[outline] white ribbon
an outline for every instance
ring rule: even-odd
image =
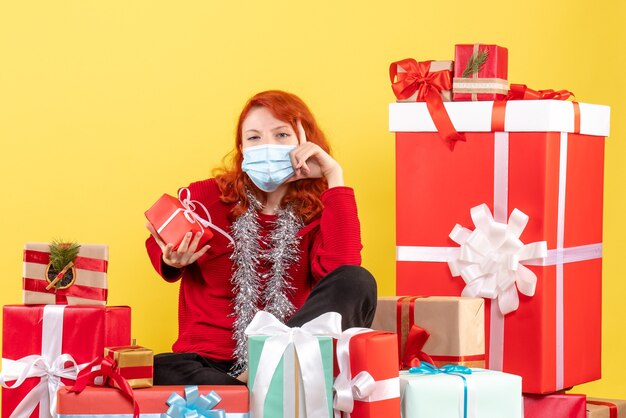
[[[18,360],[2,359],[2,372],[0,376],[0,384],[7,389],[18,388],[27,378],[40,378],[40,382],[26,395],[12,413],[10,418],[29,418],[39,404],[39,418],[53,418],[56,414],[56,393],[59,387],[64,386],[60,378],[75,380],[79,372],[85,365],[78,365],[70,354],[61,354],[62,345],[64,305],[45,305],[43,314],[41,355],[29,355]],[[71,363],[71,367],[64,367],[67,362]],[[14,380],[13,384],[6,383]]]
[[[329,336],[337,339],[341,332],[341,314],[334,312],[326,313],[306,323],[301,327],[290,328],[279,321],[270,313],[263,311],[259,311],[245,330],[246,336],[256,335],[269,336],[264,344],[259,361],[259,367],[256,374],[251,391],[251,415],[260,418],[264,417],[264,405],[272,378],[288,346],[292,343],[297,354],[305,393],[305,404],[306,416],[310,418],[329,418],[328,407],[321,350],[316,336]]]
[[[178,198],[183,207],[174,211],[166,221],[158,228],[157,232],[160,233],[181,211],[189,223],[198,223],[204,232],[204,228],[211,228],[225,236],[231,243],[234,247],[234,240],[229,234],[219,227],[212,223],[211,217],[209,212],[205,205],[196,200],[192,200],[190,190],[187,188],[181,188],[178,194]],[[206,215],[206,220],[196,213],[197,206],[203,209],[203,210]]]
[[[534,296],[537,278],[532,271],[522,264],[526,261],[547,257],[547,244],[545,240],[524,245],[519,238],[528,221],[528,216],[517,209],[513,210],[507,223],[496,222],[486,204],[482,204],[471,209],[471,215],[475,228],[474,232],[457,224],[449,235],[451,239],[460,245],[459,257],[447,263],[453,276],[461,276],[466,284],[461,296],[497,299],[500,311],[505,315],[516,310],[519,305],[518,291],[526,296]]]
[[[335,418],[340,418],[343,411],[348,418],[354,407],[354,400],[358,400],[368,402],[372,402],[400,397],[400,392],[399,377],[379,381],[375,381],[369,372],[362,371],[352,378],[350,363],[350,354],[349,350],[351,338],[356,335],[373,331],[367,328],[350,328],[342,333],[337,342],[337,360],[339,368],[339,374],[335,380],[333,387],[335,394],[333,404]]]

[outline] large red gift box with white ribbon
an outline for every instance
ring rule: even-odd
[[[55,406],[55,390],[64,384],[72,386],[79,369],[103,354],[106,346],[130,345],[130,332],[131,310],[127,307],[44,305],[32,306],[10,305],[3,307],[2,370],[0,381],[2,385],[2,417],[50,417]]]
[[[396,133],[397,294],[481,296],[495,301],[486,304],[487,367],[522,376],[524,393],[547,393],[600,378],[603,173],[604,139],[609,133],[609,107],[556,100],[512,100],[506,102],[447,102],[445,106],[456,129],[465,133],[466,142],[458,142],[452,151],[440,138],[424,103],[390,103],[390,130]]]

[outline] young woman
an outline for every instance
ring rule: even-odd
[[[175,252],[171,243],[163,242],[148,223],[151,234],[145,245],[155,270],[168,282],[181,281],[179,296],[179,335],[172,352],[155,356],[155,384],[241,384],[245,381],[247,354],[244,330],[259,309],[266,310],[291,327],[299,326],[326,312],[335,311],[342,315],[342,327],[368,327],[373,319],[376,303],[376,284],[371,274],[361,267],[360,227],[353,190],[345,185],[341,165],[329,154],[329,145],[307,106],[295,95],[280,91],[266,91],[253,96],[242,110],[237,127],[235,147],[231,164],[217,171],[215,178],[192,183],[188,187],[192,199],[202,203],[210,214],[215,236],[204,247],[198,248],[199,237],[188,234]]]

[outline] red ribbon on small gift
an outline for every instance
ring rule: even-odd
[[[502,100],[498,100],[494,101],[492,115],[492,131],[504,131],[505,116],[506,110],[506,105],[509,100],[566,100],[575,95],[567,90],[560,90],[556,91],[551,89],[543,90],[534,90],[529,88],[523,84],[511,84],[508,95]],[[580,133],[580,110],[578,102],[573,101],[575,122],[574,133]]]
[[[418,367],[422,361],[427,362],[434,365],[435,363],[431,357],[422,350],[426,342],[430,336],[429,332],[416,325],[413,325],[410,330],[407,339],[402,360],[402,368]]]
[[[441,95],[442,91],[452,89],[451,71],[446,70],[430,72],[430,61],[417,62],[413,59],[409,58],[392,63],[389,70],[393,91],[397,98],[401,100],[409,98],[417,92],[416,102],[426,102],[427,108],[440,135],[453,151],[456,141],[465,141],[464,135],[456,131],[445,108]],[[398,65],[406,71],[398,73]]]
[[[140,410],[135,398],[134,393],[127,380],[121,375],[118,367],[115,361],[108,357],[98,357],[83,369],[78,375],[75,384],[69,391],[79,393],[83,391],[87,385],[94,385],[94,380],[101,375],[105,378],[113,380],[119,387],[123,394],[133,402],[133,418],[139,418]],[[95,366],[100,366],[100,369],[93,370]]]
[[[591,400],[588,399],[586,403],[601,406],[605,406],[609,408],[609,418],[618,418],[618,409],[616,404],[609,402],[605,401]]]

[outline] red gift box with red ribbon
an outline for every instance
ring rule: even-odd
[[[55,275],[49,274],[50,266],[50,243],[26,243],[23,256],[23,303],[27,305],[48,304],[92,305],[106,305],[108,286],[107,281],[108,259],[108,246],[99,244],[81,244],[79,252],[73,263],[71,280],[61,286],[49,286]]]
[[[455,64],[453,82],[453,101],[459,101],[496,100],[504,98],[508,92],[508,49],[497,45],[475,44],[457,44],[455,48]]]
[[[512,100],[502,102],[447,102],[445,106],[453,124],[467,138],[451,151],[441,139],[424,103],[390,103],[390,130],[396,132],[397,294],[468,296],[486,297],[487,367],[522,376],[524,392],[547,393],[600,378],[602,209],[604,138],[609,132],[609,107],[558,100]]]
[[[547,395],[530,395],[526,394],[523,396],[524,414],[525,418],[586,418],[586,396],[582,395],[570,394],[556,393]]]
[[[337,341],[336,356],[339,372],[333,387],[335,394],[333,406],[336,414],[342,413],[344,417],[361,418],[371,418],[387,416],[392,417],[400,417],[400,389],[396,343],[396,335],[392,333],[361,328],[352,328],[343,332]]]
[[[198,244],[198,249],[202,248],[212,237],[213,233],[210,229],[210,216],[208,210],[199,202],[191,199],[190,193],[188,189],[184,188],[179,191],[179,199],[166,194],[162,195],[145,214],[147,219],[157,232],[163,242],[174,245],[173,249],[176,250],[188,232],[192,232],[192,240],[196,233],[200,232],[202,235]],[[202,215],[195,212],[200,209],[204,209]]]
[[[14,306],[3,306],[3,322],[2,373],[0,379],[2,383],[2,417],[29,416],[38,417],[40,408],[50,409],[51,402],[50,395],[61,383],[72,386],[79,371],[95,358],[101,356],[105,346],[130,345],[130,322],[131,312],[129,307],[75,306],[56,305],[34,306]]]

